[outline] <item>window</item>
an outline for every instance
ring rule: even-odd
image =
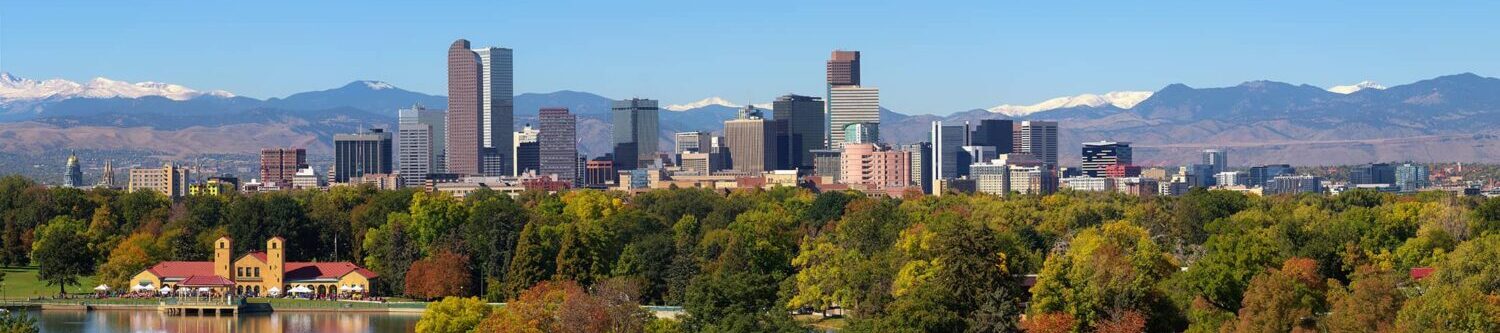
[[[237,267],[236,270],[236,277],[241,277],[245,275],[244,272],[244,268],[242,267]]]
[[[253,272],[255,277],[260,277],[260,271],[259,267],[255,267]]]

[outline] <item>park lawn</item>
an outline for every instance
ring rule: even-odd
[[[0,268],[5,274],[3,281],[0,281],[0,298],[8,300],[28,299],[38,297],[51,297],[57,295],[59,289],[55,286],[48,286],[45,281],[41,281],[37,276],[38,271],[37,267],[6,267]],[[97,284],[94,276],[86,276],[79,279],[79,285],[69,286],[66,290],[71,294],[85,294],[92,293],[94,288]]]
[[[809,315],[794,315],[794,319],[799,322],[806,324],[817,330],[842,330],[846,325],[846,319],[842,317],[823,317],[818,314],[813,314]]]

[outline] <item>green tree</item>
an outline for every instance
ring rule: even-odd
[[[430,303],[418,322],[415,330],[420,333],[464,333],[471,332],[489,315],[492,310],[487,304],[477,298],[446,297],[442,301]]]
[[[468,210],[463,204],[448,194],[419,192],[413,195],[410,210],[411,223],[407,227],[423,253],[433,253],[443,248],[450,247],[461,239],[458,233],[462,224],[468,220]]]
[[[59,216],[37,230],[37,241],[33,243],[32,256],[34,262],[39,266],[38,278],[47,282],[48,286],[57,286],[60,294],[65,294],[65,287],[78,284],[81,277],[93,273],[95,256],[88,250],[88,243],[85,235],[86,229],[82,221],[64,216]]]
[[[1176,267],[1142,228],[1123,222],[1115,222],[1095,228],[1086,229],[1073,238],[1065,252],[1054,254],[1048,258],[1032,290],[1033,296],[1028,314],[1033,316],[1059,312],[1071,315],[1076,319],[1075,330],[1089,330],[1109,319],[1113,313],[1132,311],[1149,314],[1147,320],[1152,330],[1166,330],[1172,324],[1168,314],[1155,312],[1164,300],[1155,285],[1173,271]]]
[[[461,226],[465,251],[472,260],[482,283],[481,290],[488,290],[492,281],[502,281],[521,233],[527,222],[527,216],[523,208],[507,195],[475,195],[469,202],[468,221]],[[496,294],[494,298],[487,297],[491,301],[501,301],[505,299]]]
[[[534,285],[553,276],[558,252],[558,245],[553,228],[537,222],[526,223],[521,232],[514,254],[507,268],[508,271],[499,290],[488,291],[490,298],[512,298]]]
[[[410,220],[409,216],[403,213],[397,213],[389,216],[389,222],[382,226],[371,230],[367,233],[362,245],[363,251],[366,255],[363,261],[368,268],[381,276],[376,283],[381,288],[381,292],[392,294],[404,294],[405,277],[411,264],[420,258],[421,254],[418,246],[412,236],[406,229]]]

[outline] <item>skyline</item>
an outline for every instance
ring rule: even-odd
[[[1155,3],[1142,5],[1104,3],[1070,8],[1048,3],[1013,9],[1013,5],[957,2],[949,6],[865,3],[814,3],[700,4],[696,3],[600,4],[519,3],[488,6],[449,3],[401,7],[383,4],[324,3],[222,4],[156,2],[145,4],[87,4],[19,3],[0,15],[0,70],[33,79],[61,78],[80,82],[98,76],[120,80],[170,82],[202,90],[224,90],[255,98],[282,97],[296,92],[327,89],[355,80],[381,80],[412,91],[444,95],[443,54],[433,50],[459,37],[477,41],[475,47],[504,47],[516,50],[516,92],[587,91],[615,98],[644,97],[678,105],[717,95],[737,104],[766,103],[787,92],[815,96],[822,92],[824,60],[831,49],[862,50],[865,85],[882,88],[882,105],[907,114],[943,114],[1004,104],[1030,105],[1054,97],[1115,91],[1153,91],[1174,82],[1196,87],[1228,86],[1261,79],[1329,87],[1370,80],[1393,86],[1439,75],[1470,72],[1488,76],[1500,67],[1487,59],[1500,47],[1475,42],[1497,26],[1483,16],[1500,6],[1485,3],[1460,10],[1399,3],[1362,4],[1357,8],[1328,4],[1291,4],[1270,9],[1252,4]],[[459,5],[488,16],[439,15]]]

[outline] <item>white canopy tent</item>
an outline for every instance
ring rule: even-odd
[[[154,285],[147,284],[145,285],[137,285],[132,287],[130,291],[140,291],[155,290],[155,289]]]
[[[210,292],[211,290],[210,288],[206,287],[201,287],[197,288],[198,293],[199,292]]]
[[[269,289],[268,288],[267,293],[269,295],[277,295],[281,293],[281,290],[277,287],[273,287]]]
[[[102,284],[100,285],[95,287],[94,290],[97,291],[106,291],[110,290],[110,287],[104,284]]]
[[[158,291],[163,294],[168,294],[172,292],[172,288],[168,286],[164,286]]]
[[[297,294],[310,293],[313,291],[305,286],[300,286],[300,285],[295,287],[288,290],[289,293]]]

